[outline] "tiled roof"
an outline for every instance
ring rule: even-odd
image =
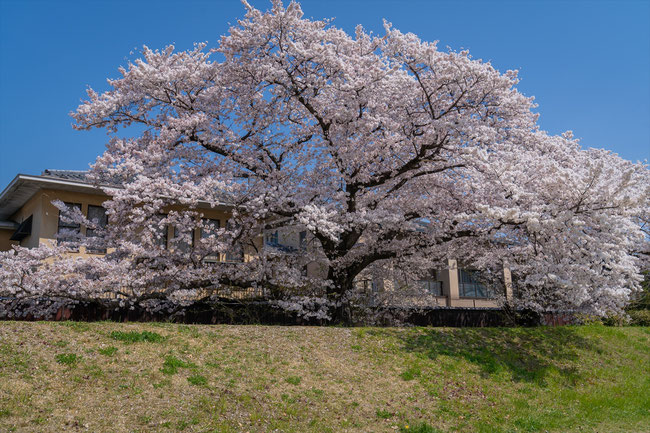
[[[53,178],[69,180],[83,182],[88,182],[87,175],[88,177],[88,171],[64,170],[47,169],[42,172],[41,176]]]

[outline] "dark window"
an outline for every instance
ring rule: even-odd
[[[202,219],[202,227],[200,230],[200,235],[202,239],[208,238],[212,235],[217,236],[220,225],[220,221],[216,219]],[[220,256],[219,252],[215,251],[207,255],[204,259],[205,262],[216,262],[220,261]]]
[[[33,215],[31,215],[24,220],[10,238],[10,240],[21,241],[26,237],[30,235],[32,230]]]
[[[484,298],[492,298],[493,296],[490,290],[480,281],[478,272],[473,270],[467,270],[459,269],[459,289],[461,297]]]
[[[428,293],[432,295],[439,296],[443,296],[442,283],[441,281],[425,280],[424,280],[420,282],[422,287]]]
[[[235,241],[234,245],[226,252],[225,258],[226,262],[244,262],[244,254],[243,247],[240,242]],[[228,220],[226,227],[228,231],[234,231],[238,229],[238,224],[232,220]]]
[[[201,238],[207,238],[211,235],[217,235],[220,227],[220,221],[217,219],[202,219],[203,224],[203,228],[201,230]]]
[[[154,242],[163,249],[167,249],[168,237],[168,228],[167,224],[161,225],[160,223],[166,216],[165,214],[161,214],[154,217],[152,225],[153,229]]]
[[[225,259],[226,262],[243,262],[244,260],[244,252],[242,247],[240,244],[236,244],[232,247],[226,252]]]
[[[376,282],[372,279],[368,278],[363,278],[360,282],[361,287],[364,292],[369,293],[375,294],[379,292],[379,287]]]
[[[267,245],[276,246],[279,244],[279,237],[277,229],[276,231],[268,232],[267,232],[265,236],[265,242]]]
[[[418,285],[425,291],[429,294],[437,296],[442,296],[442,281],[440,281],[440,276],[436,270],[432,269],[427,276],[418,281]]]
[[[420,287],[428,293],[432,295],[439,296],[443,295],[442,287],[442,283],[436,270],[431,270],[428,275],[417,282],[418,286]]]
[[[299,234],[299,247],[302,249],[306,247],[306,238],[307,232],[305,231],[301,231]]]
[[[80,224],[73,222],[64,220],[61,210],[59,212],[57,235],[57,243],[60,244],[66,242],[71,242],[79,240],[80,232]],[[72,212],[76,209],[81,210],[81,204],[77,203],[70,203],[66,202],[65,205],[68,210]]]
[[[183,227],[174,226],[174,234],[173,232],[175,246],[182,252],[186,253],[190,251],[194,246],[194,233],[192,229],[188,229]]]
[[[95,237],[100,235],[100,230],[106,227],[108,220],[106,212],[106,209],[100,206],[88,205],[88,220],[97,226],[99,230],[89,227],[86,230],[86,237]],[[106,248],[87,248],[88,253],[102,254],[106,253]]]

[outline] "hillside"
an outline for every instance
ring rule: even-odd
[[[589,326],[578,327],[453,329],[449,328],[367,328],[251,326],[53,322],[0,322],[0,431],[81,431],[104,432],[150,431],[271,432],[633,432],[650,431],[650,328]]]

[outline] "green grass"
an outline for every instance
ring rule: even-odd
[[[207,380],[204,376],[200,375],[192,375],[187,378],[188,382],[193,385],[199,386],[203,386],[207,384]]]
[[[400,433],[439,433],[440,430],[426,423],[420,423],[412,426],[407,424],[400,427]]]
[[[294,385],[299,385],[301,381],[301,378],[297,376],[290,376],[285,379],[287,383]]]
[[[420,368],[416,367],[409,367],[409,368],[402,372],[400,375],[401,378],[406,381],[414,380],[415,378],[420,376],[421,372]]]
[[[380,409],[379,408],[376,412],[376,416],[379,418],[384,419],[390,419],[393,415],[394,414],[386,410]]]
[[[102,348],[101,348],[97,350],[98,352],[99,353],[106,356],[113,356],[118,350],[117,348],[113,346],[108,346],[110,347]]]
[[[428,433],[474,432],[482,433],[569,432],[650,432],[650,328],[590,326],[549,328],[487,328],[479,329],[423,328],[358,328],[150,324],[20,322],[0,322],[0,431],[33,431],[156,432],[160,431],[213,432],[405,432]]]
[[[129,332],[118,331],[114,331],[109,335],[112,339],[120,341],[127,343],[146,342],[151,342],[158,343],[164,341],[164,337],[159,334],[155,332],[146,331],[138,332],[133,331]]]
[[[67,354],[58,354],[54,357],[58,363],[63,364],[69,366],[73,366],[78,363],[81,359],[82,357],[78,355],[70,353],[65,353]]]
[[[161,369],[161,372],[167,375],[172,375],[178,373],[180,368],[195,368],[196,366],[195,364],[184,361],[172,355],[167,355],[164,360],[163,365]]]

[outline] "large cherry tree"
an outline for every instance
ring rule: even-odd
[[[77,129],[106,128],[114,137],[92,170],[97,183],[121,186],[107,189],[113,198],[106,203],[111,222],[102,240],[116,250],[95,267],[114,288],[117,282],[143,298],[160,296],[161,287],[168,288],[167,294],[218,286],[262,286],[277,289],[319,287],[337,299],[350,292],[356,277],[370,269],[399,270],[416,278],[428,269],[445,265],[447,258],[457,258],[496,277],[505,264],[512,269],[522,305],[539,309],[554,307],[602,312],[620,309],[639,284],[639,260],[634,253],[646,241],[637,219],[648,210],[649,180],[647,168],[602,150],[583,150],[569,133],[556,137],[538,129],[534,100],[517,91],[517,71],[498,72],[490,63],[472,59],[468,52],[443,51],[411,34],[404,34],[385,22],[383,35],[372,35],[359,26],[353,36],[325,21],[305,19],[299,4],[275,2],[270,11],[262,12],[245,3],[247,13],[213,49],[202,43],[187,51],[143,49],[141,57],[120,70],[121,78],[109,80],[110,90],[100,94],[89,90],[89,99],[72,114]],[[296,255],[259,245],[260,234],[279,226],[308,231],[309,245]],[[232,220],[187,249],[191,229],[206,228],[201,209],[223,205],[233,206]],[[216,251],[224,252],[240,247],[255,253],[248,262],[206,267],[203,259]],[[162,250],[157,235],[169,224],[179,227],[178,248]],[[304,276],[305,263],[322,264],[321,276]]]

